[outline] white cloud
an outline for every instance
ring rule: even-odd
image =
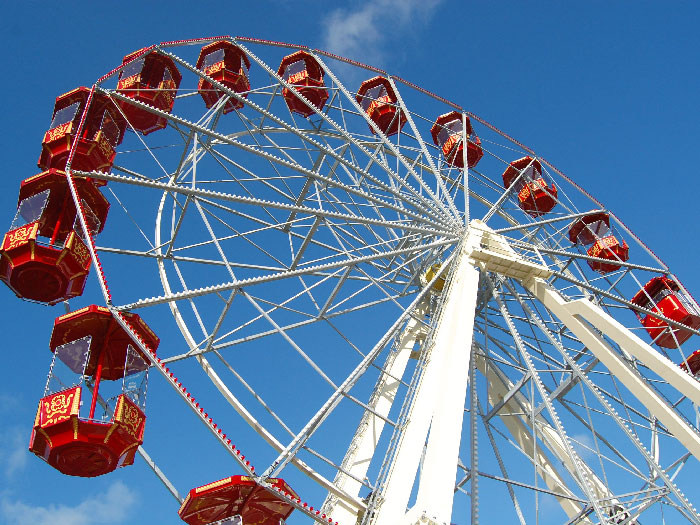
[[[399,43],[406,39],[407,34],[421,26],[431,15],[441,0],[375,0],[371,2],[359,2],[355,11],[351,8],[341,8],[333,10],[324,20],[323,49],[327,51],[377,67],[381,67],[387,58],[387,45],[394,39]]]
[[[581,433],[571,436],[573,447],[580,457],[585,460],[591,460],[596,456],[595,447],[595,443],[590,434],[579,434]]]
[[[5,472],[7,476],[11,476],[15,473],[21,471],[24,467],[30,454],[28,450],[28,437],[25,432],[18,428],[14,428],[3,435],[3,440],[6,445],[6,449],[0,454]]]
[[[0,393],[0,413],[9,412],[15,409],[19,404],[18,398],[10,394]]]
[[[10,477],[24,468],[30,455],[28,448],[29,435],[27,429],[19,427],[11,427],[0,433],[0,441],[3,445],[0,449],[0,465],[5,476]]]
[[[0,503],[0,515],[8,525],[22,525],[30,523],[34,525],[88,525],[111,524],[122,522],[129,514],[137,499],[136,494],[123,483],[118,481],[110,485],[106,492],[94,495],[74,506],[61,505],[32,506],[19,501],[13,501],[5,496]]]

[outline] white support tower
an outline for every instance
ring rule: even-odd
[[[446,295],[431,345],[425,349],[425,366],[397,446],[394,460],[388,475],[382,503],[377,512],[376,521],[378,525],[393,525],[414,520],[413,516],[425,515],[439,523],[450,520],[461,432],[469,373],[474,317],[479,281],[479,272],[464,249],[459,258],[450,283],[445,291]],[[416,504],[406,517],[402,518],[408,505],[424,446],[425,450]]]
[[[412,316],[407,323],[399,339],[396,349],[390,354],[368,405],[371,410],[365,412],[341,466],[343,470],[335,477],[334,484],[347,494],[357,497],[362,486],[362,481],[366,474],[380,438],[410,357],[416,345],[425,338],[425,325],[423,321],[428,302],[424,300],[414,311]],[[353,525],[357,522],[359,511],[358,507],[334,495],[329,495],[324,504],[323,511],[334,518],[340,525]]]
[[[471,222],[447,286],[435,330],[425,349],[425,366],[406,418],[372,523],[376,525],[417,524],[445,525],[450,523],[471,356],[475,355],[477,369],[487,379],[489,403],[499,408],[492,414],[511,413],[521,416],[501,418],[518,446],[538,467],[538,474],[552,494],[560,494],[557,500],[568,517],[578,523],[594,523],[585,515],[591,511],[601,520],[616,519],[612,523],[634,523],[618,499],[611,494],[606,484],[575,452],[564,431],[549,424],[498,368],[488,367],[483,354],[472,349],[472,334],[480,273],[488,272],[516,279],[565,324],[595,355],[693,455],[700,458],[700,435],[645,383],[625,360],[605,342],[607,336],[695,403],[700,403],[700,386],[696,381],[593,303],[584,299],[569,301],[546,283],[552,272],[543,265],[524,258],[515,252],[504,237],[495,233],[482,222],[477,220]],[[560,470],[562,466],[588,496],[593,506],[588,510],[578,501]],[[406,343],[414,344],[410,324],[401,339],[397,356],[407,353]],[[357,514],[343,513],[340,525],[353,525]],[[389,374],[403,371],[405,360],[394,360]],[[537,439],[560,464],[555,464],[536,446]],[[409,503],[415,482],[418,486],[414,504]],[[362,472],[366,471],[371,454],[365,453]],[[373,428],[384,426],[380,419],[373,422]],[[387,414],[390,406],[387,402],[382,415]],[[372,449],[364,444],[363,451]]]

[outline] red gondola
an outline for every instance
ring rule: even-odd
[[[528,156],[512,161],[502,175],[504,187],[508,189],[514,183],[519,207],[533,217],[541,216],[552,210],[557,201],[557,188],[543,172],[541,164],[537,159]]]
[[[117,92],[131,99],[148,105],[163,112],[170,113],[173,107],[176,94],[182,78],[172,59],[155,51],[144,53],[142,49],[125,56],[122,63],[123,67],[120,73],[117,88]],[[167,127],[167,118],[125,101],[120,101],[119,104],[131,127],[145,135]]]
[[[0,278],[21,298],[52,304],[82,294],[90,266],[90,254],[83,236],[83,230],[78,222],[76,209],[64,172],[52,169],[22,181],[18,203],[18,210],[10,230],[4,237],[0,253]],[[90,180],[75,177],[74,181],[89,228],[94,235],[102,230],[109,210],[109,203],[99,190]]]
[[[235,516],[241,516],[243,524],[270,525],[279,525],[280,520],[286,520],[293,511],[295,507],[283,499],[276,496],[274,492],[259,485],[252,477],[236,475],[191,490],[179,510],[179,515],[181,519],[190,525],[204,525]],[[271,478],[267,481],[277,490],[297,499],[297,495],[283,479]]]
[[[448,164],[455,167],[464,168],[464,161],[462,137],[463,133],[463,117],[461,113],[455,111],[439,116],[431,129],[434,144],[440,148]],[[474,134],[469,117],[465,116],[466,128],[466,136],[468,140],[467,155],[467,161],[469,169],[475,167],[483,156],[483,152],[480,139]]]
[[[324,71],[314,57],[305,51],[298,51],[283,58],[278,70],[277,74],[290,84],[318,110],[322,110],[330,94],[323,83]],[[290,111],[300,114],[306,118],[315,112],[314,108],[308,105],[300,99],[288,88],[284,88],[282,94]]]
[[[110,472],[119,467],[132,464],[137,447],[142,444],[146,416],[144,412],[148,370],[148,359],[140,353],[130,335],[119,324],[108,309],[92,305],[60,317],[56,319],[50,345],[54,355],[44,396],[40,402],[31,438],[29,450],[64,474],[85,477],[94,477]],[[125,317],[133,329],[149,348],[155,351],[160,341],[138,315],[125,313]],[[86,384],[92,391],[90,406],[81,407],[82,382],[88,377],[93,379]]]
[[[694,352],[680,365],[684,370],[688,370],[692,375],[697,375],[700,371],[700,350]]]
[[[250,88],[248,71],[250,67],[250,61],[244,52],[237,46],[228,41],[218,41],[202,47],[196,67],[209,77],[246,98]],[[206,79],[200,78],[198,85],[198,92],[203,99],[207,108],[211,108],[225,93],[218,90]],[[244,103],[232,97],[224,106],[223,113],[225,114],[243,107]]]
[[[42,149],[38,164],[41,169],[65,169],[71,147],[76,146],[71,165],[72,169],[84,171],[102,171],[107,172],[111,169],[116,153],[116,147],[122,142],[126,124],[119,111],[107,97],[98,93],[93,93],[90,105],[85,109],[91,91],[85,87],[80,87],[56,98],[52,120],[49,130],[45,134],[42,144]],[[78,127],[85,111],[85,120],[81,134],[77,136]],[[97,185],[104,185],[105,181],[94,180]]]
[[[398,106],[398,98],[389,80],[385,77],[377,76],[363,82],[358,90],[356,99],[367,115],[384,134],[388,136],[394,135],[400,131],[407,121],[405,114]],[[370,125],[370,130],[375,134],[374,130]]]
[[[629,260],[629,248],[625,241],[619,242],[611,227],[609,214],[602,212],[598,212],[581,217],[573,223],[569,230],[569,237],[572,243],[587,246],[587,255],[612,262],[608,263],[588,260],[588,264],[594,270],[604,274],[617,270],[622,266],[618,263]]]
[[[630,301],[640,307],[655,311],[668,318],[694,329],[700,328],[700,313],[691,298],[684,293],[676,282],[665,277],[653,277]],[[689,331],[677,328],[671,328],[666,321],[661,320],[649,314],[641,314],[635,311],[635,313],[651,337],[657,345],[667,348],[674,348],[689,339],[693,334]]]

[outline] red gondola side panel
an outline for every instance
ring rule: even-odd
[[[697,375],[700,371],[700,350],[699,350],[692,353],[680,366],[685,370],[689,371],[693,375]]]
[[[107,308],[92,305],[56,318],[50,346],[54,355],[45,392],[40,403],[31,438],[30,450],[49,464],[64,474],[83,477],[99,476],[133,463],[136,450],[143,440],[146,417],[144,412],[149,361],[139,350],[127,330],[123,329]],[[126,318],[140,338],[154,351],[159,341],[142,320],[133,313]],[[80,403],[81,385],[87,376],[92,378],[91,403]],[[68,390],[62,387],[72,382],[67,378],[72,378],[74,386]]]
[[[250,62],[246,54],[236,45],[228,41],[218,41],[205,46],[201,50],[196,66],[201,71],[210,78],[246,98],[250,89],[249,76]],[[198,92],[204,101],[207,108],[211,108],[225,93],[215,88],[210,81],[201,77],[198,83]],[[224,114],[243,108],[244,103],[232,97],[226,103],[223,109]]]
[[[372,121],[385,135],[389,136],[399,133],[407,121],[405,114],[398,106],[398,98],[389,80],[381,76],[377,76],[363,82],[358,90],[356,99],[366,114]],[[370,130],[375,133],[374,129],[370,125]]]
[[[178,513],[181,519],[190,525],[204,525],[238,515],[242,517],[244,524],[251,523],[258,525],[278,525],[281,520],[286,520],[294,510],[293,506],[272,492],[257,484],[254,479],[248,476],[233,476],[192,489],[181,506]],[[296,498],[296,494],[283,479],[272,478],[267,480],[276,488],[287,493]]]
[[[122,141],[126,126],[126,122],[109,98],[99,93],[93,93],[90,97],[90,88],[80,87],[56,98],[52,121],[44,136],[38,166],[45,170],[54,169],[65,170],[70,151],[75,150],[71,166],[73,170],[110,172],[116,154],[116,148]],[[102,185],[107,183],[95,178],[95,184]],[[84,116],[83,128],[78,136],[78,130]]]
[[[670,319],[694,329],[700,328],[700,313],[692,300],[681,291],[677,283],[667,277],[654,277],[632,298],[631,302],[641,307],[657,312]],[[659,347],[674,348],[688,340],[693,334],[692,332],[671,326],[665,321],[651,314],[646,314],[635,311],[635,313],[650,336]]]
[[[2,247],[2,257],[0,261],[0,279],[21,298],[49,304],[55,304],[66,299],[81,295],[84,288],[90,266],[90,255],[86,245],[74,232],[70,233],[65,243],[56,247],[49,246],[36,242],[40,224],[36,222],[8,232],[5,236]]]
[[[41,428],[45,429],[50,426],[56,425],[68,420],[72,417],[77,417],[79,413],[80,400],[81,394],[81,387],[75,387],[64,391],[53,394],[42,399],[39,411],[39,424]]]
[[[546,214],[553,209],[557,202],[557,189],[553,182],[546,180],[549,178],[544,175],[541,164],[537,159],[527,156],[511,162],[502,175],[504,187],[508,189],[514,183],[517,194],[518,206],[531,216],[536,217]]]
[[[586,246],[588,256],[604,259],[609,262],[587,260],[588,265],[594,270],[604,274],[621,269],[621,262],[626,262],[629,258],[629,247],[625,241],[620,242],[611,227],[609,214],[602,212],[582,216],[572,224],[569,230],[569,238],[572,243]]]
[[[437,118],[431,129],[431,135],[436,146],[440,147],[446,162],[450,165],[461,169],[464,168],[464,150],[462,140],[464,134],[467,136],[467,163],[469,168],[475,167],[483,156],[483,151],[480,140],[474,133],[469,117],[464,116],[464,121],[466,124],[466,134],[463,128],[463,115],[458,112],[454,111],[442,115]]]
[[[312,105],[308,105],[288,88],[283,88],[282,95],[290,111],[308,118],[315,112],[314,107],[321,111],[330,95],[325,87],[324,80],[324,72],[315,58],[305,51],[298,51],[283,58],[279,68],[277,74],[294,87],[299,94],[308,100]]]
[[[126,55],[123,60],[123,68],[120,73],[117,88],[118,93],[139,103],[145,104],[168,114],[172,111],[175,99],[182,77],[172,59],[155,51],[144,53],[143,49]],[[119,104],[131,128],[145,135],[158,130],[163,129],[167,126],[167,118],[135,104],[121,100]]]

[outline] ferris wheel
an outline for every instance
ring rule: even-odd
[[[700,452],[700,356],[693,345],[700,326],[700,307],[669,268],[608,209],[547,161],[475,114],[386,72],[318,50],[249,38],[220,37],[164,43],[134,52],[93,85],[58,97],[41,149],[40,174],[22,180],[16,219],[3,240],[0,277],[20,298],[67,307],[56,320],[50,343],[53,359],[32,432],[31,451],[65,475],[98,476],[133,463],[138,455],[178,502],[173,508],[187,524],[230,523],[446,524],[485,523],[700,523],[696,502]],[[148,375],[173,387],[167,403],[187,405],[231,460],[230,475],[177,486],[168,476],[176,460],[157,454],[161,427],[151,427],[145,400]],[[83,294],[90,275],[96,275],[102,302],[86,306]],[[182,334],[174,344],[168,326]]]

